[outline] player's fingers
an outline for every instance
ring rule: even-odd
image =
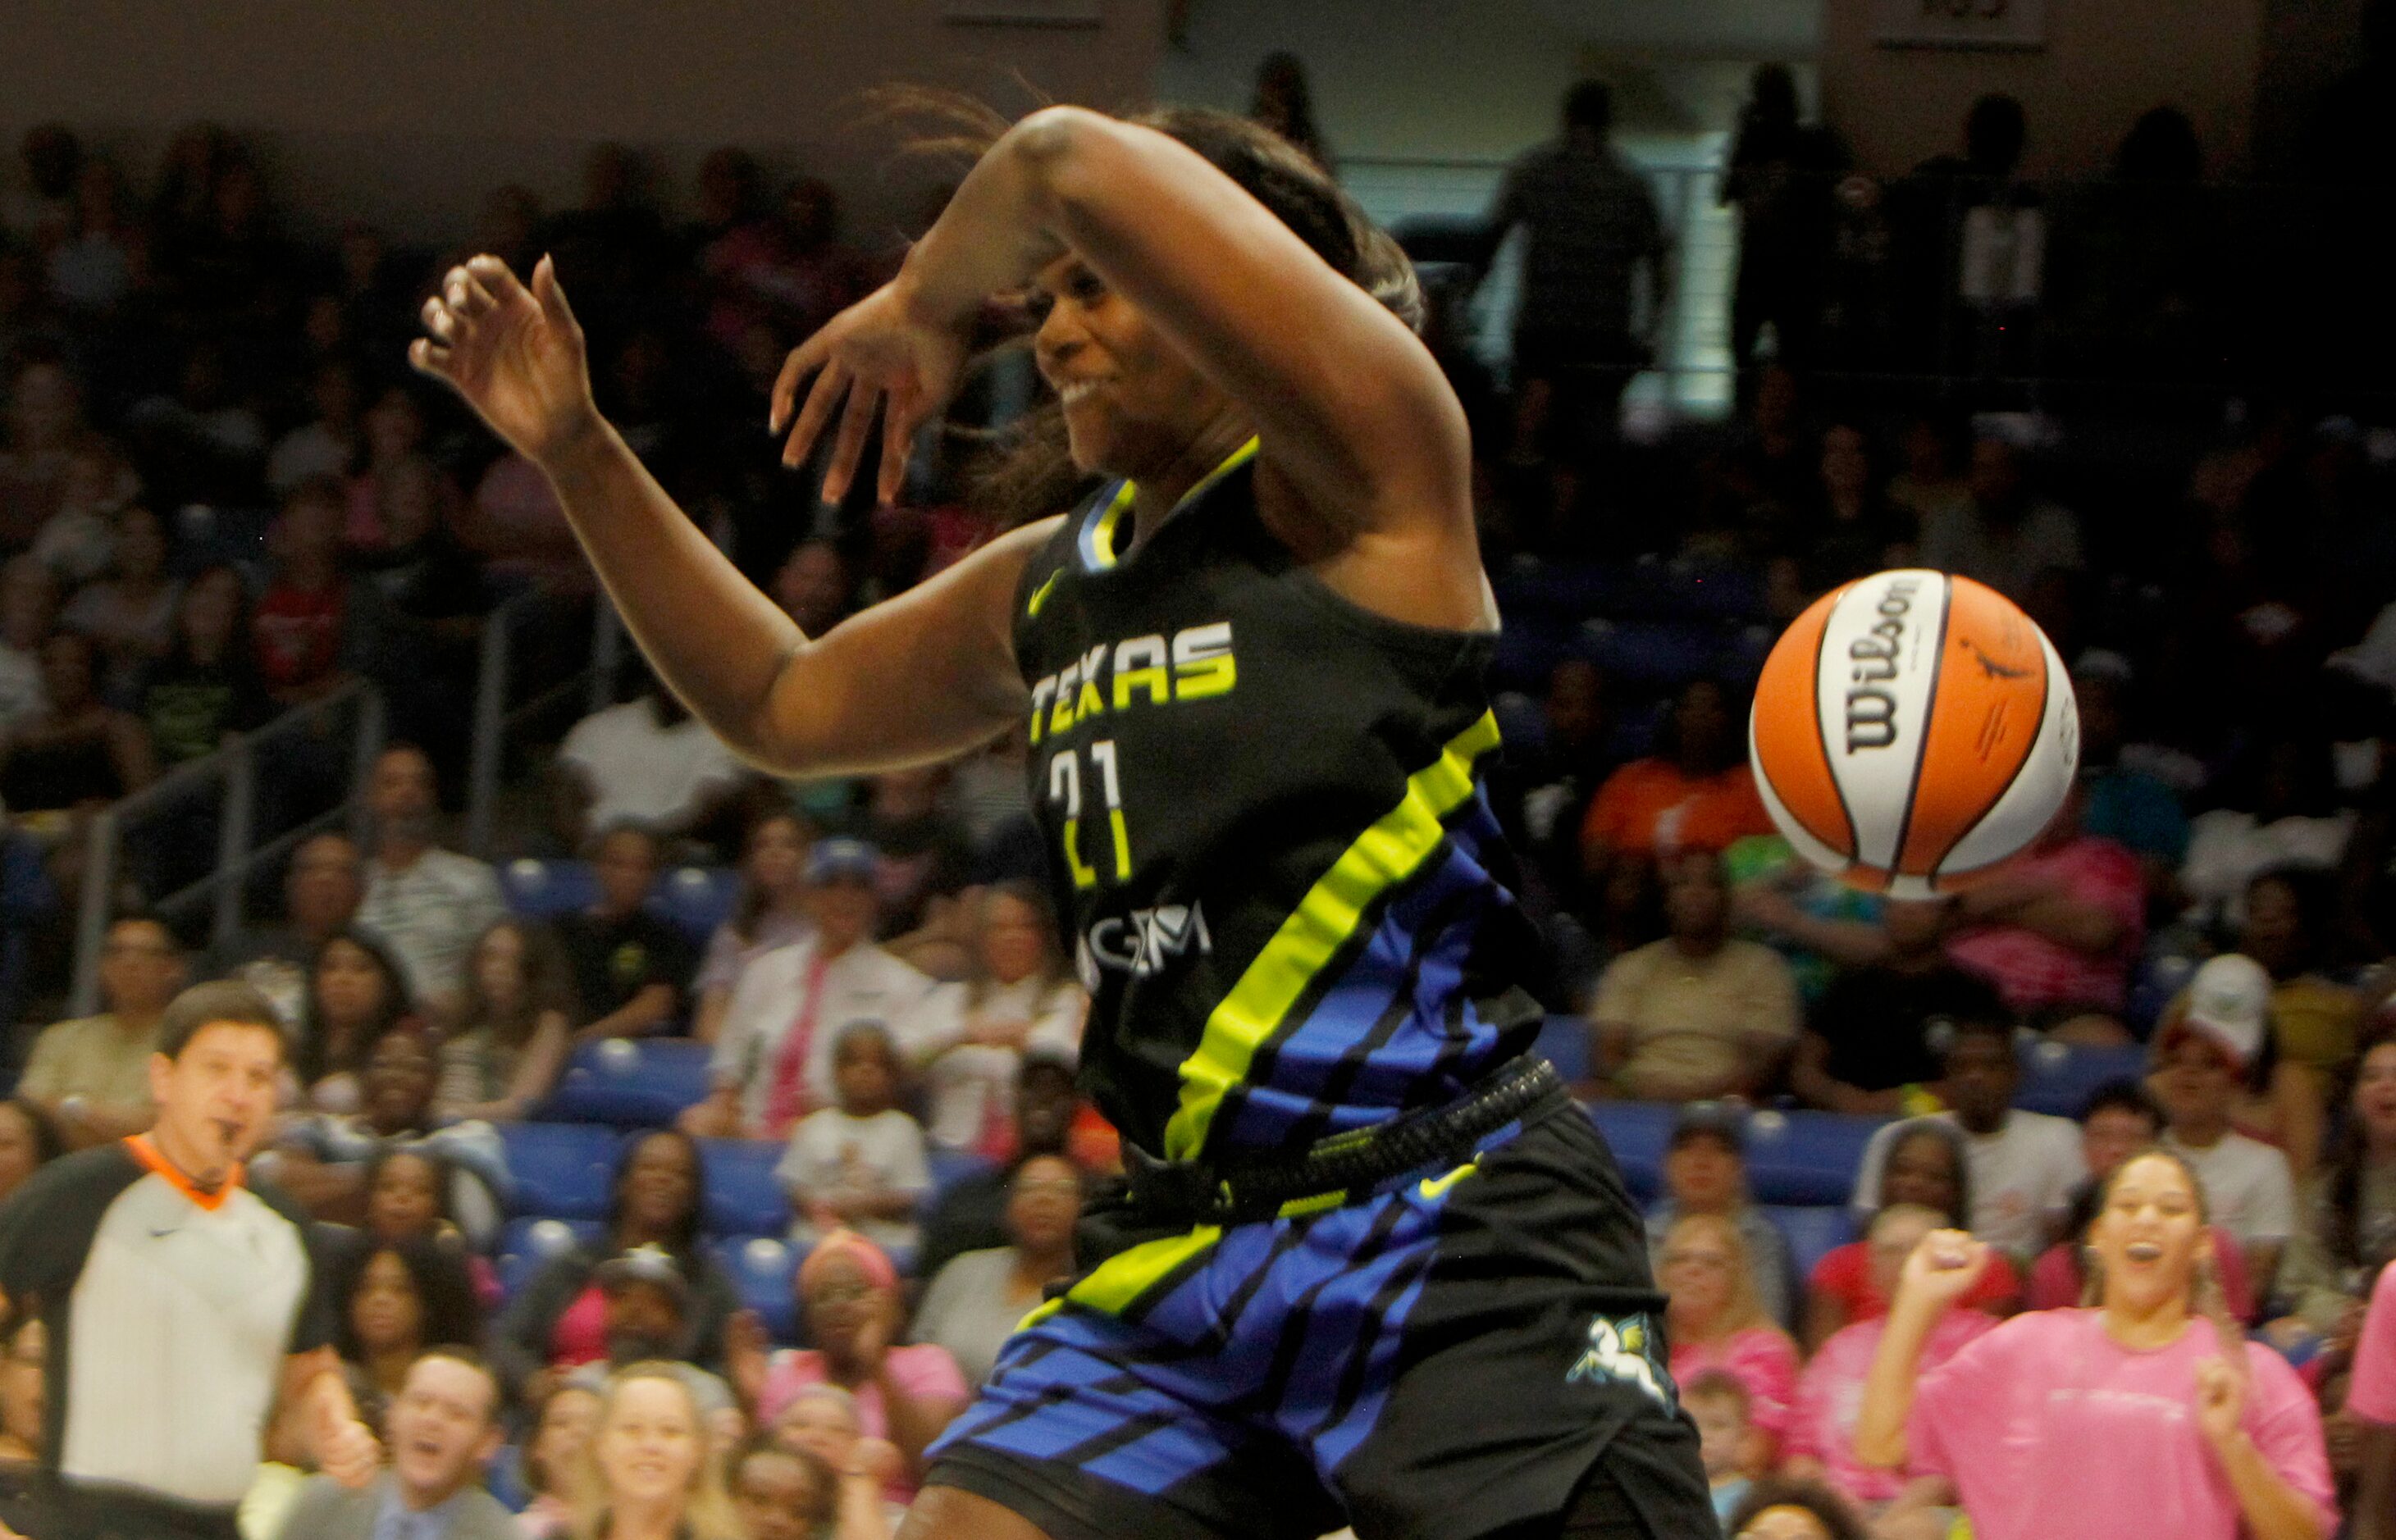
[[[921,392],[893,391],[885,401],[883,431],[879,450],[878,501],[885,506],[895,504],[903,488],[905,476],[912,456],[912,443],[923,420]]]
[[[773,388],[769,408],[769,433],[779,433],[790,418],[800,383],[824,362],[825,349],[819,344],[822,334],[819,333],[788,354]]]
[[[860,382],[849,392],[822,487],[823,501],[837,504],[847,497],[882,396],[881,391]]]
[[[496,305],[504,308],[519,302],[537,303],[503,259],[485,252],[472,258],[463,266],[465,272],[487,292]]]
[[[450,350],[427,339],[419,338],[410,343],[407,355],[410,365],[420,373],[448,382],[452,380]]]
[[[490,292],[464,265],[450,268],[444,280],[442,296],[452,311],[470,320],[478,318],[495,308],[495,301]]]
[[[458,313],[441,299],[437,297],[425,299],[419,312],[425,327],[434,339],[445,344],[454,345],[467,336]]]
[[[552,325],[579,340],[581,335],[580,328],[556,274],[552,257],[545,253],[536,265],[533,274],[532,291]]]
[[[795,466],[805,461],[842,395],[845,393],[851,379],[846,370],[836,364],[827,364],[817,376],[816,381],[791,431],[780,459],[785,466]]]

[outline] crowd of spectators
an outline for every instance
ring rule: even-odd
[[[1917,1365],[1999,1373],[1998,1321],[2081,1305],[2143,1309],[2103,1266],[2111,1193],[2184,1180],[2202,1222],[2204,1306],[2268,1354],[2274,1476],[2309,1502],[2350,1499],[2359,1459],[2343,1403],[2372,1292],[2396,1237],[2396,459],[2371,397],[2276,384],[2235,265],[2183,231],[2210,200],[2188,121],[2161,108],[2126,130],[2108,202],[2026,183],[2018,105],[1983,100],[1956,154],[1884,183],[1850,173],[1833,132],[1804,124],[1786,72],[1760,71],[1720,188],[1740,221],[1734,418],[1626,435],[1620,405],[1668,308],[1673,235],[1644,179],[1609,146],[1609,98],[1585,85],[1461,250],[1421,243],[1438,348],[1476,420],[1487,551],[1511,631],[1497,670],[1510,753],[1489,790],[1557,963],[1539,986],[1588,1097],[1682,1104],[1648,1224],[1672,1370],[1734,1534],[1928,1534],[1976,1491],[1962,1414],[1911,1444],[1866,1414],[1893,1319]],[[602,1508],[709,1539],[882,1535],[1015,1321],[1072,1268],[1072,1215],[1115,1150],[1072,1085],[1085,1000],[1042,892],[1017,746],[860,780],[785,786],[743,768],[653,680],[572,726],[524,779],[536,793],[512,848],[587,860],[588,901],[545,917],[512,911],[499,870],[446,843],[481,618],[528,593],[527,662],[556,671],[589,580],[546,485],[403,369],[418,299],[458,255],[354,223],[317,245],[287,230],[250,152],[212,126],[179,135],[141,207],[126,169],[54,125],[27,135],[0,254],[0,1020],[21,1023],[16,1099],[0,1108],[0,1195],[47,1156],[146,1126],[150,1044],[181,984],[233,976],[259,987],[299,1038],[286,1124],[261,1166],[323,1222],[343,1356],[419,1513],[489,1481],[531,1534],[564,1533]],[[498,189],[473,243],[519,267],[550,251],[589,331],[603,405],[684,506],[810,631],[914,581],[988,531],[945,445],[921,446],[901,508],[820,510],[756,428],[784,350],[868,287],[889,256],[844,245],[832,190],[804,176],[777,191],[742,150],[706,158],[690,223],[671,223],[628,151],[601,147],[575,207]],[[1949,899],[1889,902],[1813,873],[1773,830],[1741,750],[1758,644],[1830,585],[1906,562],[1977,577],[2028,607],[2071,665],[2083,723],[2080,784],[2051,829],[2002,874]],[[300,843],[271,911],[208,947],[135,904],[107,932],[98,1015],[62,1020],[63,933],[91,811],[354,679],[381,692],[395,737],[365,778],[363,833]],[[705,1044],[705,1093],[623,1147],[600,1221],[505,1281],[492,1264],[512,1183],[498,1126],[536,1114],[572,1062],[656,1037]],[[1746,1189],[1751,1108],[1884,1119],[1854,1177],[1849,1240],[1805,1262]],[[798,1265],[779,1342],[704,1241],[706,1140],[770,1145]],[[1528,246],[1506,388],[1458,345],[1458,310],[1515,228]],[[2021,1056],[2049,1047],[2129,1055],[2076,1122],[2017,1108]],[[39,1453],[40,1342],[0,1342],[0,1473]],[[195,809],[134,854],[127,881],[152,901],[208,870],[214,815]],[[339,752],[302,737],[260,789],[270,831],[347,777]],[[688,935],[653,903],[665,871],[737,867],[740,895],[712,934]],[[260,1540],[365,1522],[288,1470],[256,1494]],[[1258,100],[1327,164],[1301,73],[1281,60]],[[2111,372],[2183,386],[2101,407],[2021,387]],[[1975,1237],[1968,1282],[1934,1300],[1907,1268],[1949,1231]],[[1916,352],[1952,310],[1971,322],[1963,355]],[[508,1533],[506,1516],[464,1503],[444,1533]]]

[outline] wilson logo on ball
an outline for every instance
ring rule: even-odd
[[[2055,816],[2077,767],[2077,713],[2064,665],[2039,629],[2008,600],[1975,581],[1926,570],[1899,570],[1866,578],[1822,597],[1791,625],[1765,660],[1750,723],[1750,757],[1761,795],[1775,822],[1801,855],[1857,885],[1917,898],[1945,890],[2027,847]]]

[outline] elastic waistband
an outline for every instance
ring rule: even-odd
[[[1459,1163],[1485,1137],[1511,1122],[1569,1102],[1561,1076],[1544,1057],[1527,1054],[1499,1068],[1448,1103],[1407,1113],[1391,1121],[1322,1140],[1293,1159],[1219,1167],[1202,1162],[1162,1162],[1128,1143],[1125,1148],[1127,1205],[1142,1216],[1173,1226],[1245,1223],[1332,1206],[1391,1178],[1431,1165]]]

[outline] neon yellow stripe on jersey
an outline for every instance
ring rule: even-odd
[[[1058,1313],[1067,1302],[1118,1315],[1215,1244],[1221,1233],[1219,1226],[1201,1226],[1183,1235],[1141,1243],[1112,1256],[1074,1283],[1063,1297],[1044,1302],[1020,1320],[1016,1330],[1026,1330]]]
[[[1124,514],[1132,506],[1137,495],[1136,484],[1128,480],[1122,483],[1115,494],[1088,532],[1086,554],[1093,568],[1103,570],[1116,564],[1114,536]],[[1175,511],[1193,500],[1230,472],[1257,455],[1260,441],[1253,435],[1187,492],[1175,505]]]
[[[1203,1151],[1224,1095],[1246,1077],[1258,1050],[1270,1040],[1318,974],[1348,940],[1375,899],[1413,874],[1444,839],[1444,818],[1473,793],[1475,763],[1500,741],[1495,713],[1486,713],[1449,743],[1438,760],[1411,777],[1400,803],[1359,836],[1308,893],[1210,1015],[1196,1050],[1179,1066],[1180,1105],[1166,1125],[1164,1152],[1168,1160],[1194,1160]]]

